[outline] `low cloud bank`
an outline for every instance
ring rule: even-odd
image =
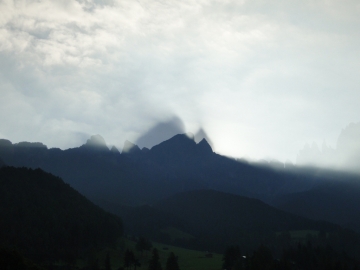
[[[337,169],[347,170],[360,173],[360,168],[359,164],[360,156],[360,123],[353,123],[349,124],[346,128],[342,130],[337,140],[336,149],[329,146],[324,142],[320,148],[316,143],[312,143],[312,145],[306,144],[304,148],[300,151],[297,157],[297,165],[313,165],[323,167],[328,167],[332,168]]]

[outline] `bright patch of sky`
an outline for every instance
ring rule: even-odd
[[[321,0],[317,1],[223,1],[202,1],[108,0],[50,1],[2,0],[0,4],[0,136],[13,142],[26,141],[40,141],[51,147],[69,148],[81,145],[93,134],[101,134],[107,142],[121,148],[125,140],[134,141],[156,124],[176,116],[182,119],[187,131],[195,133],[202,126],[212,141],[216,152],[227,155],[254,159],[269,158],[295,161],[297,153],[307,143],[325,141],[334,146],[342,128],[353,122],[360,122],[360,15],[360,4],[356,1]]]

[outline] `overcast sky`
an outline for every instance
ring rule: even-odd
[[[360,1],[310,0],[293,1],[227,0],[208,1],[136,0],[60,0],[16,0],[0,0],[0,137],[15,141],[40,141],[51,147],[69,148],[83,144],[90,135],[99,134],[110,144],[121,147],[126,139],[134,142],[144,133],[158,123],[177,117],[183,121],[186,131],[195,133],[201,126],[212,140],[216,153],[255,159],[272,158],[295,161],[297,153],[307,143],[325,141],[335,147],[339,132],[350,123],[360,121]]]

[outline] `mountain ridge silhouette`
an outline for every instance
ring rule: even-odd
[[[92,136],[85,144],[79,147],[63,150],[56,148],[48,148],[40,143],[23,143],[13,144],[7,140],[0,140],[0,157],[6,165],[19,167],[40,168],[62,178],[67,183],[92,200],[105,200],[111,203],[133,205],[151,204],[160,199],[164,199],[177,193],[199,189],[210,189],[258,199],[277,207],[284,207],[286,195],[315,190],[319,186],[335,179],[341,179],[345,183],[351,177],[342,173],[328,172],[316,168],[308,169],[295,168],[278,170],[225,157],[213,152],[206,139],[196,143],[193,137],[186,134],[179,134],[149,149],[142,149],[131,143],[132,147],[138,150],[120,153],[116,148],[109,149],[104,139],[99,135]],[[349,217],[348,224],[358,224],[356,220]],[[296,213],[296,208],[287,207],[288,211]],[[358,226],[350,228],[360,230]]]

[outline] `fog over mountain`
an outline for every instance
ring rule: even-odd
[[[358,123],[352,123],[342,130],[338,138],[337,143],[335,148],[328,146],[324,141],[320,149],[316,143],[312,143],[312,145],[306,144],[304,148],[300,151],[297,157],[297,164],[302,165],[311,165],[316,166],[333,168],[337,169],[354,171],[360,173],[359,158],[360,160],[360,122]]]
[[[251,159],[274,158],[283,162],[288,159],[295,163],[296,155],[306,142],[320,142],[324,139],[331,145],[335,145],[339,130],[348,123],[359,121],[360,79],[360,21],[358,1],[321,0],[317,1],[290,1],[237,0],[182,1],[128,0],[26,1],[0,0],[0,116],[0,136],[13,142],[40,141],[49,147],[70,148],[80,145],[93,134],[101,134],[109,144],[121,149],[126,139],[147,148],[165,138],[159,134],[169,136],[186,132],[197,133],[202,127],[210,137],[215,151],[224,155]],[[172,123],[167,135],[161,131],[163,123]]]
[[[81,146],[65,150],[57,148],[49,148],[42,143],[32,143],[28,142],[14,143],[8,140],[0,139],[0,158],[6,165],[20,167],[40,168],[62,178],[73,187],[85,195],[102,204],[105,200],[110,203],[135,205],[152,204],[157,200],[179,192],[200,189],[211,189],[260,199],[270,204],[298,213],[298,205],[305,205],[295,198],[315,198],[324,202],[318,206],[319,212],[323,208],[333,204],[337,205],[336,211],[324,216],[325,220],[330,220],[360,231],[357,208],[353,209],[356,214],[351,211],[349,205],[355,205],[347,197],[347,190],[353,191],[353,198],[360,198],[359,175],[316,168],[303,168],[288,164],[273,161],[269,163],[254,163],[226,157],[215,153],[205,138],[197,143],[193,134],[186,133],[176,135],[148,149],[140,147],[129,141],[125,141],[124,145],[120,152],[116,147],[109,147],[101,135],[93,135]],[[336,194],[339,189],[345,191],[329,200],[328,192]],[[307,207],[315,211],[314,216],[319,216],[312,204]],[[339,214],[344,216],[338,220]]]
[[[149,130],[144,134],[137,138],[136,143],[138,145],[141,147],[145,147],[150,148],[153,146],[158,144],[170,138],[175,135],[185,133],[185,128],[184,124],[180,118],[175,116],[173,117],[167,121],[161,122],[158,123]]]

